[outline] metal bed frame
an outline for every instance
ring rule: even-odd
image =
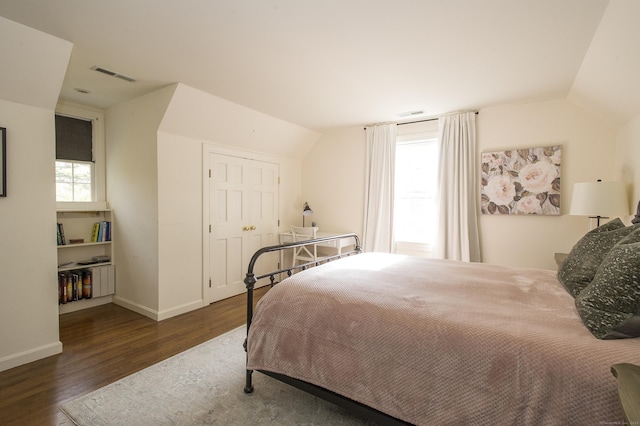
[[[255,252],[250,261],[244,281],[247,291],[247,337],[252,322],[254,307],[254,288],[259,279],[269,278],[271,287],[277,284],[276,277],[285,274],[290,277],[294,271],[306,269],[313,266],[317,266],[322,263],[361,253],[360,237],[354,233],[348,233],[334,236],[264,247]],[[345,238],[354,238],[354,249],[344,253],[323,257],[321,261],[314,261],[286,268],[280,265],[280,269],[257,276],[254,273],[254,268],[258,259],[266,253],[277,252],[303,246],[336,240]],[[255,370],[342,407],[350,412],[374,421],[378,424],[391,425],[407,425],[407,423],[373,408],[318,386],[280,374],[261,370]],[[244,393],[252,393],[254,389],[252,382],[252,370],[247,369]],[[247,351],[247,341],[246,337],[243,346]]]

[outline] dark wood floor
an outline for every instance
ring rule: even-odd
[[[63,345],[63,353],[0,373],[0,425],[71,425],[66,416],[59,411],[58,404],[75,398],[104,386],[246,323],[246,295],[240,295],[179,316],[158,322],[113,304],[105,305],[60,316],[60,339]],[[267,287],[256,290],[256,301],[266,291]]]

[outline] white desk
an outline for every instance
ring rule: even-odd
[[[336,249],[338,254],[341,254],[342,248],[355,244],[354,237],[346,237],[348,238],[343,238],[319,243],[315,246],[321,247],[325,247],[332,248]],[[280,244],[290,243],[293,242],[293,236],[291,232],[284,232],[279,234],[279,240]],[[343,233],[328,232],[324,232],[318,231],[316,234],[316,238],[321,238],[337,236]]]
[[[344,247],[355,245],[355,241],[353,237],[347,237],[345,238],[337,239],[316,244],[317,247],[330,248],[335,249],[338,255],[340,255]],[[290,243],[294,242],[292,232],[283,232],[279,234],[279,240],[280,244]],[[345,233],[325,232],[318,231],[316,234],[316,238],[332,237]],[[284,262],[284,250],[280,250],[280,267],[283,268]]]

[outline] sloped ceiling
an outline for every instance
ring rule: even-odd
[[[47,34],[0,17],[0,55],[2,64],[0,68],[0,99],[11,102],[53,110],[56,106],[73,44]]]
[[[202,1],[114,0],[99,2],[64,0],[0,1],[0,15],[72,42],[74,47],[60,96],[64,99],[102,109],[176,81],[260,112],[317,131],[376,122],[403,120],[396,114],[421,109],[426,116],[505,103],[528,102],[565,97],[603,114],[614,123],[638,115],[640,102],[633,76],[638,75],[640,52],[636,47],[640,32],[635,23],[639,2],[632,0],[348,0],[301,1],[297,0],[228,0]],[[137,79],[133,84],[89,69],[97,65]],[[91,94],[79,94],[75,88],[87,89]]]
[[[182,84],[176,84],[170,104],[165,112],[158,130],[164,132],[212,142],[221,145],[232,146],[238,150],[255,151],[292,158],[302,159],[321,135],[317,132],[228,101]]]
[[[640,74],[640,26],[638,22],[640,15],[640,0],[611,0],[586,54],[569,95],[570,99],[601,115],[605,119],[615,124],[627,121],[640,115],[640,85],[638,81]]]

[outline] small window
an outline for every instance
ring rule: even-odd
[[[56,202],[90,202],[95,201],[93,187],[94,179],[92,121],[59,115],[55,115],[56,131]]]
[[[105,206],[105,166],[103,133],[104,129],[102,112],[88,108],[59,104],[56,110],[55,120],[56,154],[55,170],[56,188],[56,199],[58,208],[85,208],[90,207],[101,208]]]
[[[55,165],[56,181],[56,201],[61,202],[89,202],[93,201],[93,184],[94,168],[92,162],[69,161],[57,160]]]

